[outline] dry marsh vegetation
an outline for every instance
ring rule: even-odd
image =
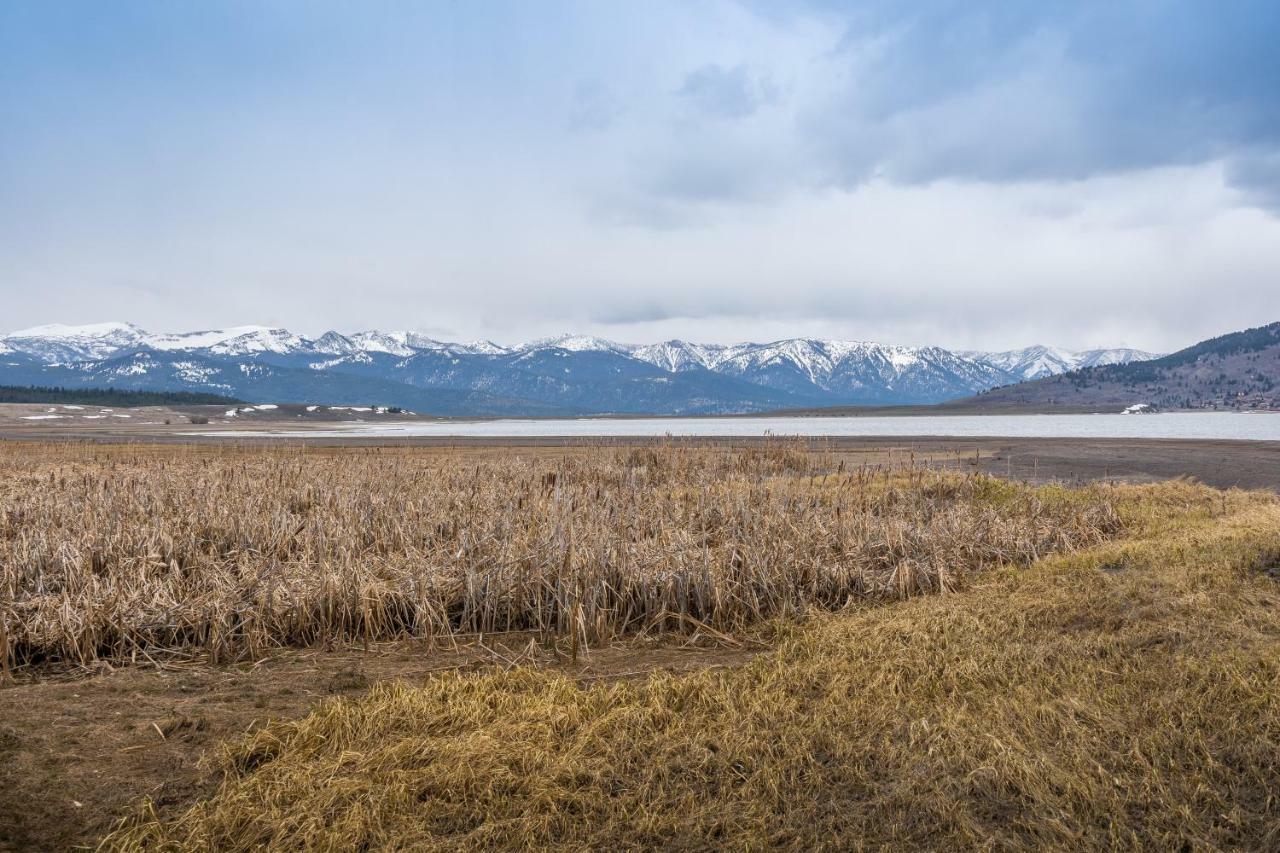
[[[381,683],[361,698],[330,700],[302,720],[275,723],[228,746],[218,760],[226,776],[217,795],[163,821],[147,805],[104,842],[108,849],[970,849],[1153,850],[1278,849],[1280,841],[1280,592],[1268,571],[1280,555],[1280,506],[1273,497],[1176,484],[1109,491],[1129,529],[1125,538],[1041,559],[1032,571],[993,570],[956,595],[921,596],[887,606],[859,606],[802,622],[772,651],[739,668],[584,687],[556,674],[529,670],[441,675],[420,686]]]
[[[256,656],[271,647],[529,630],[587,645],[628,633],[698,628],[725,634],[768,619],[953,588],[984,567],[1027,564],[1043,554],[1095,545],[1117,534],[1122,524],[1107,489],[1030,488],[976,475],[962,476],[910,466],[892,471],[853,467],[789,441],[742,450],[663,445],[552,455],[474,457],[447,453],[68,446],[7,453],[0,485],[0,664],[9,669],[44,663],[85,664],[202,654],[216,662]]]
[[[274,647],[527,630],[574,649],[634,633],[707,631],[724,637],[769,621],[776,646],[738,667],[590,683],[532,667],[439,673],[418,684],[376,683],[364,696],[328,699],[303,718],[276,721],[225,744],[208,757],[222,781],[215,794],[188,806],[143,804],[102,842],[103,849],[1277,849],[1280,841],[1280,502],[1268,494],[1217,491],[1182,481],[1156,486],[1039,487],[913,466],[873,469],[782,441],[743,450],[675,445],[518,454],[402,451],[7,445],[0,461],[0,662],[9,670],[169,656],[217,662],[255,657]]]

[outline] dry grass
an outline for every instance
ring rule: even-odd
[[[1106,489],[1039,489],[911,467],[893,472],[853,468],[787,441],[736,452],[682,445],[504,458],[404,452],[68,447],[12,449],[0,474],[0,665],[11,669],[50,661],[77,664],[178,654],[207,655],[215,662],[254,656],[273,646],[527,630],[585,645],[632,632],[702,629],[731,633],[762,620],[957,587],[980,568],[1026,564],[1044,553],[1093,545],[1115,534],[1121,526]]]
[[[1273,498],[1174,484],[1111,492],[1132,532],[1123,540],[1041,560],[1033,571],[993,570],[964,592],[813,617],[773,651],[738,669],[583,688],[556,674],[526,671],[440,675],[421,687],[381,684],[360,700],[331,700],[300,721],[276,723],[227,748],[221,762],[227,776],[217,796],[164,823],[146,809],[107,840],[106,848],[199,849],[968,849],[1280,849],[1280,590],[1265,570],[1280,557],[1280,507]],[[738,487],[776,515],[772,536],[803,520],[830,519],[841,486],[793,491],[791,486],[743,483]],[[956,488],[967,504],[987,505],[982,489],[1000,488],[1004,503],[1028,500],[1019,489],[925,479],[921,491]],[[947,500],[903,497],[918,524],[953,511]],[[805,535],[787,532],[785,541],[802,562],[814,553]],[[877,511],[851,513],[863,523],[899,518],[874,498]]]

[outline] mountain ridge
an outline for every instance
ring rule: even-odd
[[[1209,338],[1175,352],[1154,359],[1124,363],[1086,365],[1071,371],[1017,384],[990,389],[965,402],[983,406],[1141,406],[1154,409],[1272,410],[1280,407],[1280,321],[1266,325]]]

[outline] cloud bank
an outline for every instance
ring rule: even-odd
[[[1128,344],[1164,350],[1210,334],[1280,318],[1280,97],[1280,5],[1267,2],[1086,2],[1069,4],[664,2],[641,4],[203,4],[7,4],[0,9],[0,284],[11,326],[121,318],[168,329],[259,322],[309,329],[403,326],[449,337],[514,340],[571,329],[627,339],[755,340],[806,334],[963,346]]]

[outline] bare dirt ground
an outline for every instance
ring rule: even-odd
[[[207,750],[273,718],[296,718],[327,696],[357,696],[377,681],[398,680],[416,684],[443,670],[532,665],[560,670],[584,682],[637,677],[656,669],[674,671],[741,664],[757,652],[751,643],[677,637],[659,643],[637,641],[592,650],[574,662],[567,653],[543,648],[529,634],[478,638],[451,648],[433,648],[418,640],[363,648],[284,650],[254,663],[213,667],[199,661],[158,663],[89,672],[74,670],[28,674],[0,686],[0,850],[64,850],[92,844],[143,797],[152,797],[161,813],[179,809],[217,788],[218,773],[200,762]]]
[[[1280,490],[1280,442],[1259,442],[1192,440],[1060,439],[994,439],[984,446],[988,452],[981,464],[983,470],[998,475],[1037,480],[1054,479],[1072,481],[1116,480],[1135,483],[1160,481],[1178,477],[1190,477],[1213,487]],[[932,441],[925,441],[921,447],[935,447]]]

